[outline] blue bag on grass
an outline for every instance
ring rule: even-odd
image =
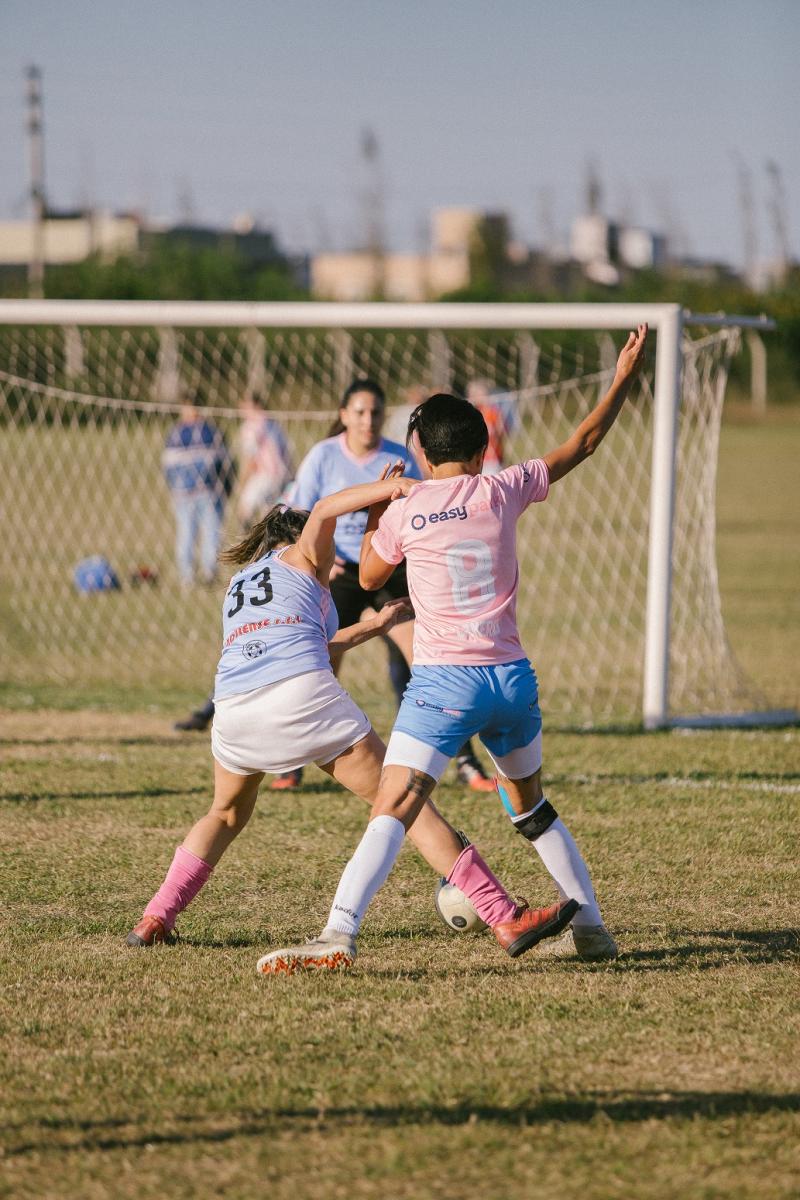
[[[73,578],[76,589],[81,593],[85,594],[117,590],[121,587],[119,579],[109,561],[101,555],[95,555],[82,560],[74,567]]]

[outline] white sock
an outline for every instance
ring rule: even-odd
[[[599,925],[603,922],[593,889],[588,869],[572,836],[558,817],[532,844],[556,884],[561,899],[576,899],[581,906],[572,921],[573,926]],[[515,824],[530,816],[539,805],[529,812],[512,819]]]
[[[369,904],[388,876],[402,845],[405,833],[402,822],[388,815],[381,815],[370,821],[355,852],[341,876],[326,927],[356,937]]]

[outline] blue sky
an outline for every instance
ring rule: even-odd
[[[366,181],[359,157],[360,130],[372,127],[380,143],[389,236],[396,249],[418,249],[429,210],[460,203],[509,211],[519,236],[536,244],[549,224],[562,235],[583,205],[588,161],[597,163],[607,213],[666,230],[686,252],[742,263],[743,243],[736,161],[751,170],[759,256],[775,254],[765,162],[774,159],[783,174],[791,249],[800,254],[800,2],[796,0],[647,0],[635,5],[613,0],[280,0],[126,0],[0,0],[0,216],[24,215],[27,178],[22,71],[30,61],[44,69],[47,196],[56,207],[88,201],[108,208],[143,207],[153,217],[175,218],[181,194],[190,196],[198,218],[226,224],[238,213],[250,210],[294,248],[354,245],[364,233],[360,213]]]

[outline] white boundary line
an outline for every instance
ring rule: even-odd
[[[693,779],[672,776],[663,778],[633,774],[629,775],[621,774],[608,776],[598,775],[564,775],[556,772],[549,779],[545,772],[545,781],[557,784],[575,784],[583,786],[599,786],[625,783],[637,786],[653,786],[661,788],[681,788],[693,790],[712,790],[720,788],[727,791],[737,791],[760,792],[793,795],[800,794],[800,784],[774,784],[757,780]]]

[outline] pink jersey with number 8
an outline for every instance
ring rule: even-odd
[[[507,468],[494,476],[461,476],[422,482],[403,498],[392,503],[383,516],[371,543],[375,553],[389,564],[407,560],[409,591],[415,610],[414,663],[486,665],[508,663],[525,656],[516,624],[516,600],[519,574],[516,553],[516,522],[528,504],[545,500],[549,487],[548,469],[542,460],[537,459]]]

